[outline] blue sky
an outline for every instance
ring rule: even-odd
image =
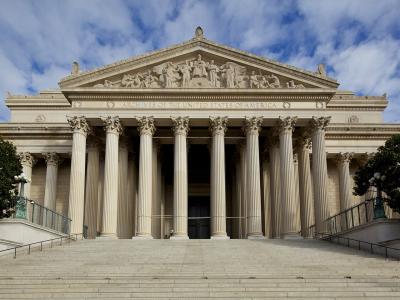
[[[58,80],[70,73],[72,61],[77,60],[83,69],[89,69],[190,39],[197,25],[203,26],[206,37],[211,40],[309,70],[315,70],[318,63],[325,63],[330,77],[336,78],[340,84],[340,89],[351,90],[364,95],[381,95],[387,92],[390,103],[384,114],[386,121],[400,122],[400,1],[396,0],[306,0],[302,1],[262,0],[206,0],[202,1],[164,0],[129,1],[117,0],[112,1],[88,0],[2,0],[0,14],[0,121],[7,121],[10,113],[3,103],[7,90],[14,94],[34,94],[39,90],[57,87]]]

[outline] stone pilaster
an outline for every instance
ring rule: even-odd
[[[226,232],[226,198],[225,175],[225,151],[224,138],[227,127],[228,117],[216,117],[214,118],[210,118],[210,130],[212,134],[211,159],[211,229],[212,239],[225,239],[229,238]]]
[[[259,153],[259,135],[263,118],[261,117],[253,117],[249,118],[245,117],[244,130],[246,134],[246,149],[247,181],[247,195],[248,199],[247,204],[247,236],[249,239],[254,238],[263,238],[262,225],[261,196],[260,164]]]
[[[120,141],[119,145],[118,158],[118,203],[117,234],[118,238],[122,239],[131,238],[129,227],[129,219],[128,200],[129,202],[128,195],[128,146],[126,141]]]
[[[286,117],[284,118],[280,117],[278,121],[280,148],[281,183],[282,214],[283,214],[282,222],[281,237],[286,238],[295,238],[299,237],[298,231],[299,231],[297,219],[297,209],[299,206],[298,202],[299,200],[295,195],[295,186],[294,169],[293,156],[292,133],[298,117]]]
[[[302,236],[305,238],[310,238],[312,234],[309,229],[314,223],[314,209],[313,198],[312,185],[310,163],[310,152],[311,142],[309,138],[303,138],[297,143],[297,149],[299,169],[299,192],[300,198],[301,228]]]
[[[90,239],[96,238],[97,234],[97,228],[98,196],[99,174],[99,161],[100,157],[98,144],[94,141],[88,142],[87,153],[87,174],[86,178],[85,217],[85,225],[88,227],[87,236]]]
[[[85,185],[85,172],[86,150],[86,141],[87,135],[90,129],[85,117],[81,116],[68,117],[68,122],[73,131],[72,153],[71,160],[70,186],[69,195],[69,217],[72,218],[70,232],[71,234],[82,233],[83,231],[84,207]]]
[[[174,153],[174,189],[173,193],[174,205],[174,234],[170,239],[188,239],[187,229],[188,225],[188,186],[187,153],[187,136],[189,129],[189,117],[178,117],[176,118],[172,118],[173,126],[172,128],[175,136]]]
[[[101,237],[117,238],[118,203],[118,166],[119,138],[123,129],[118,116],[113,117],[109,116],[102,119],[106,133],[105,165],[104,174],[103,212],[103,216]]]
[[[352,188],[349,168],[351,159],[352,159],[353,153],[347,153],[339,153],[336,158],[337,166],[338,166],[339,180],[340,207],[340,212],[352,206]]]
[[[137,119],[138,123],[138,129],[140,133],[139,174],[138,207],[137,212],[138,214],[136,238],[152,239],[151,233],[152,197],[152,143],[152,138],[156,129],[153,117],[142,117]]]
[[[328,181],[327,166],[325,142],[325,129],[330,120],[330,117],[312,117],[310,124],[312,132],[312,168],[313,176],[314,198],[315,218],[316,230],[319,234],[327,231],[327,225],[324,221],[329,217],[330,213],[329,214],[328,196],[327,192],[328,188]]]
[[[280,238],[281,231],[282,215],[281,191],[280,160],[280,156],[279,141],[276,136],[271,136],[273,137],[269,140],[270,146],[269,152],[270,160],[270,179],[271,195],[272,233],[272,237],[276,238]]]
[[[35,164],[36,164],[36,160],[32,154],[28,152],[21,152],[23,153],[19,153],[19,156],[22,167],[22,171],[26,176],[32,180],[32,169]],[[29,199],[30,199],[31,195],[31,183],[25,183],[24,186],[24,195],[21,196],[23,196]]]

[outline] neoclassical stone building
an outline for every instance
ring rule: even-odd
[[[73,64],[72,73],[59,81],[59,89],[44,91],[34,96],[8,95],[6,102],[11,111],[11,121],[0,125],[0,135],[16,144],[24,171],[33,181],[27,185],[25,196],[72,218],[71,233],[80,233],[87,225],[89,237],[148,238],[273,238],[310,237],[310,225],[316,224],[317,231],[323,231],[326,218],[363,200],[352,195],[352,174],[389,136],[400,132],[400,125],[383,123],[382,114],[388,103],[387,96],[360,96],[338,89],[339,83],[327,75],[322,64],[316,72],[306,71],[216,43],[205,38],[199,27],[193,39],[178,45],[121,61],[89,71],[81,71],[77,63]]]

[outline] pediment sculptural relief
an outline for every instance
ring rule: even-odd
[[[104,80],[104,82],[95,84],[94,87],[114,88],[256,88],[268,89],[285,88],[304,88],[304,85],[296,82],[292,80],[280,78],[274,74],[259,70],[249,72],[247,68],[234,62],[229,61],[223,64],[216,64],[213,59],[207,62],[203,60],[200,53],[195,60],[187,60],[181,63],[166,62],[143,72],[123,74],[120,79],[112,80]]]

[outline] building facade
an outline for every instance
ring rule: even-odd
[[[319,65],[317,72],[310,72],[215,43],[205,38],[199,27],[193,39],[175,46],[125,60],[89,71],[81,71],[77,63],[73,64],[71,75],[60,80],[58,89],[41,92],[34,96],[8,95],[6,102],[11,111],[11,121],[0,125],[0,134],[15,144],[20,155],[24,173],[33,180],[25,189],[25,196],[72,219],[71,233],[81,233],[85,224],[90,238],[171,238],[176,239],[199,238],[225,239],[230,238],[286,238],[311,237],[310,227],[315,224],[317,232],[326,230],[324,219],[365,199],[352,195],[353,173],[392,135],[400,132],[400,125],[383,123],[382,114],[388,103],[387,96],[357,96],[353,92],[340,90],[338,82],[327,76],[323,65]]]

